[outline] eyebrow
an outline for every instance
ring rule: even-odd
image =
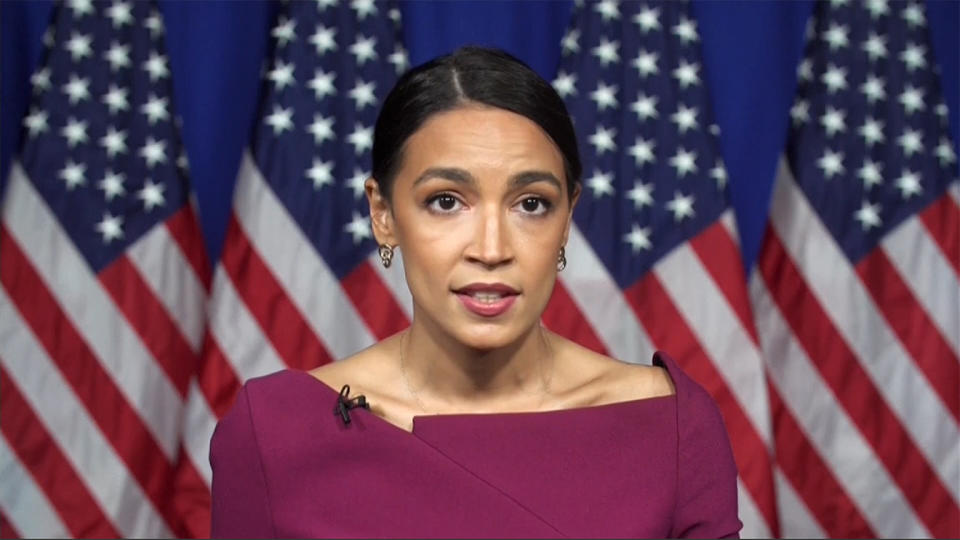
[[[413,185],[415,186],[432,178],[439,178],[474,187],[478,184],[476,180],[467,170],[457,168],[433,167],[426,170],[418,176]],[[516,189],[538,182],[546,182],[552,185],[557,189],[562,191],[562,184],[555,175],[547,171],[525,171],[514,175],[509,180],[509,186],[511,190]]]

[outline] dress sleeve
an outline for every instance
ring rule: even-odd
[[[677,495],[672,537],[718,538],[737,538],[742,525],[738,518],[737,497],[737,470],[728,436],[718,408],[707,392],[691,379],[682,376],[676,381],[677,401],[678,464]]]
[[[218,424],[211,439],[210,460],[213,474],[212,481],[212,509],[211,538],[253,538],[276,537],[266,480],[252,416],[248,390],[245,385],[239,392],[231,410]]]

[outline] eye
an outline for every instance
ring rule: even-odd
[[[551,203],[546,199],[539,197],[527,197],[522,200],[519,205],[523,212],[532,215],[542,215],[548,212],[551,207]]]
[[[428,208],[432,211],[440,213],[451,213],[457,210],[462,204],[456,197],[448,193],[441,193],[430,198],[427,202]]]

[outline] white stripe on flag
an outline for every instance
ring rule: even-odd
[[[156,226],[127,249],[128,257],[175,322],[180,331],[195,352],[199,352],[203,336],[206,291],[166,226]]]
[[[920,521],[900,490],[844,410],[837,402],[831,389],[827,387],[783,319],[758,271],[753,276],[750,283],[757,328],[767,363],[767,372],[794,417],[831,471],[880,537],[928,537],[929,533]],[[813,532],[803,531],[803,535],[810,536]]]
[[[723,378],[726,385],[736,397],[766,446],[771,448],[770,414],[763,363],[759,351],[728,302],[689,244],[682,244],[660,259],[653,270],[715,367]]]
[[[4,288],[0,286],[0,361],[22,392],[29,405],[45,425],[46,430],[55,441],[105,513],[125,537],[138,536],[158,537],[172,534],[138,483],[131,475],[76,396],[30,330],[23,323],[8,297]]]
[[[816,520],[810,513],[808,508],[793,488],[791,483],[787,479],[779,468],[775,466],[775,482],[777,497],[777,507],[780,520],[780,538],[826,538],[827,534],[820,526]]]
[[[565,253],[569,262],[559,278],[578,307],[613,357],[632,363],[650,364],[655,350],[649,337],[638,321],[619,288],[576,225],[572,223]]]
[[[28,248],[24,252],[70,319],[144,423],[171,462],[176,458],[180,429],[179,420],[182,403],[178,392],[108,295],[25,174],[19,163],[15,162],[11,169],[3,211],[5,224],[19,244]]]
[[[949,185],[947,190],[951,196],[958,206],[960,206],[960,181],[956,180]]]
[[[390,268],[384,268],[380,261],[379,255],[378,251],[374,251],[368,258],[369,264],[373,267],[384,284],[391,292],[398,304],[403,310],[409,320],[412,320],[413,314],[413,300],[406,281],[401,250],[397,249],[394,252],[393,262]]]
[[[214,277],[210,308],[209,330],[223,354],[230,363],[241,383],[250,378],[269,374],[287,368],[240,298],[232,282],[222,266],[218,265]]]
[[[960,354],[960,284],[956,273],[919,219],[914,215],[888,234],[882,243],[884,250],[890,260],[917,300],[928,314],[944,338],[954,351]]]
[[[290,299],[334,358],[343,358],[374,344],[374,339],[353,304],[345,294],[337,278],[318,254],[302,230],[293,220],[266,182],[249,153],[244,151],[234,203],[238,221],[252,244],[279,282]]]
[[[37,485],[29,472],[25,470],[19,459],[8,445],[5,437],[0,436],[0,483],[3,487],[0,491],[0,506],[12,525],[23,538],[51,537],[62,538],[71,538],[71,534],[46,496]]]
[[[210,442],[217,420],[197,383],[195,378],[189,387],[184,417],[184,433],[183,444],[186,452],[194,466],[209,488],[212,478],[212,472],[209,462],[209,452]]]
[[[743,538],[770,538],[771,534],[764,517],[756,506],[750,493],[738,476],[737,481],[738,505],[738,515],[743,525],[739,535]]]
[[[960,477],[960,433],[954,421],[940,421],[953,418],[925,378],[921,375],[905,349],[884,320],[859,278],[829,232],[825,229],[794,180],[786,163],[782,158],[770,212],[772,225],[794,263],[829,316],[833,325],[845,339],[859,359],[869,359],[859,363],[908,433],[955,500],[960,500],[959,486],[956,479]]]

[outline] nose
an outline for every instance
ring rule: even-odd
[[[513,253],[509,231],[504,222],[506,217],[498,208],[489,207],[479,213],[473,240],[465,254],[469,261],[478,263],[488,268],[495,268],[508,263],[513,260]]]

